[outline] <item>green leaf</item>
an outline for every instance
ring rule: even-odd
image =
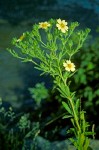
[[[33,59],[28,58],[24,58],[26,59],[22,60],[22,62],[29,62]]]
[[[91,150],[89,146],[89,140],[90,139],[86,138],[84,148],[84,150]]]
[[[71,95],[71,96],[73,100],[76,92],[72,92]]]
[[[85,135],[95,135],[95,132],[85,132]]]
[[[77,149],[78,145],[76,141],[72,138],[69,138],[69,139]]]
[[[60,94],[63,98],[67,98],[65,92],[63,91],[59,88],[57,88],[60,93]]]
[[[62,119],[71,118],[73,116],[71,115],[64,115],[66,116],[62,117]]]
[[[64,97],[68,99],[69,96],[70,98],[70,90],[68,86],[66,85],[63,84],[65,83],[60,83],[59,88],[60,86],[60,90],[63,92],[60,94],[65,93],[63,94],[64,96]]]
[[[78,98],[75,105],[75,109],[78,114],[78,110],[80,106],[80,100]]]
[[[82,133],[79,138],[80,142],[80,144],[82,147],[85,141],[85,137],[84,133]],[[84,150],[85,150],[85,149],[84,148]]]
[[[67,103],[66,102],[62,102],[63,105],[66,110],[71,114],[72,114],[72,112],[69,107]]]

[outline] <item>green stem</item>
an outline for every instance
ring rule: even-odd
[[[46,123],[45,126],[47,126],[54,122],[60,118],[61,118],[67,113],[64,113],[60,115]]]
[[[59,75],[65,85],[66,85],[66,80],[64,80],[61,69],[60,68],[60,64],[58,63],[60,63],[58,59],[57,60],[57,64],[59,72]]]
[[[77,126],[79,133],[81,130],[80,125],[79,124],[77,115],[75,111],[73,103],[71,98],[69,98],[70,103],[73,111],[74,117],[75,122]]]
[[[35,61],[31,60],[29,61],[31,62],[37,66],[41,67],[39,66],[41,65],[38,65]]]

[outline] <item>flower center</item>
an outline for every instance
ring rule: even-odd
[[[64,28],[66,26],[62,23],[60,24],[61,28]]]
[[[42,24],[42,27],[45,28],[47,27],[47,24]]]
[[[68,68],[72,69],[70,68],[72,68],[72,64],[67,64]]]

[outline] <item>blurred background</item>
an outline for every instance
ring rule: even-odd
[[[47,20],[51,18],[60,18],[64,19],[69,22],[73,21],[77,21],[79,22],[81,27],[83,28],[87,27],[91,29],[91,31],[90,35],[92,35],[94,39],[98,34],[96,31],[99,25],[99,0],[46,0],[1,0],[0,3],[0,98],[1,96],[4,101],[10,101],[13,106],[18,107],[21,105],[21,100],[25,99],[28,94],[28,90],[26,90],[30,87],[34,87],[37,82],[41,82],[43,81],[43,77],[39,77],[39,72],[33,68],[35,67],[30,63],[23,63],[15,58],[12,57],[6,50],[6,49],[11,47],[11,41],[13,37],[18,37],[24,32],[28,30],[31,30],[34,23]],[[48,89],[51,85],[50,80],[45,75],[44,80],[44,81]]]

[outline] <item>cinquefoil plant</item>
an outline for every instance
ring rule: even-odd
[[[64,20],[59,19],[55,20],[52,19],[47,22],[43,22],[34,25],[32,31],[30,32],[23,33],[23,34],[19,39],[15,38],[13,40],[13,44],[16,48],[13,50],[9,49],[9,52],[15,57],[19,58],[23,61],[25,62],[29,61],[33,63],[35,66],[35,68],[42,71],[42,74],[46,74],[45,73],[49,74],[53,77],[53,81],[55,85],[55,86],[59,91],[62,97],[66,99],[66,100],[62,102],[62,103],[64,107],[68,113],[68,115],[65,115],[64,118],[70,118],[73,126],[70,130],[70,132],[74,132],[75,138],[70,138],[70,139],[76,148],[78,150],[88,150],[89,144],[89,140],[88,135],[92,135],[94,133],[88,131],[89,124],[85,121],[85,111],[81,110],[80,104],[80,100],[75,98],[75,92],[71,92],[70,87],[70,77],[72,77],[76,71],[76,66],[72,61],[73,55],[77,53],[82,46],[87,36],[90,31],[90,29],[80,30],[75,29],[79,26],[78,22],[72,22],[69,26],[68,23]]]

